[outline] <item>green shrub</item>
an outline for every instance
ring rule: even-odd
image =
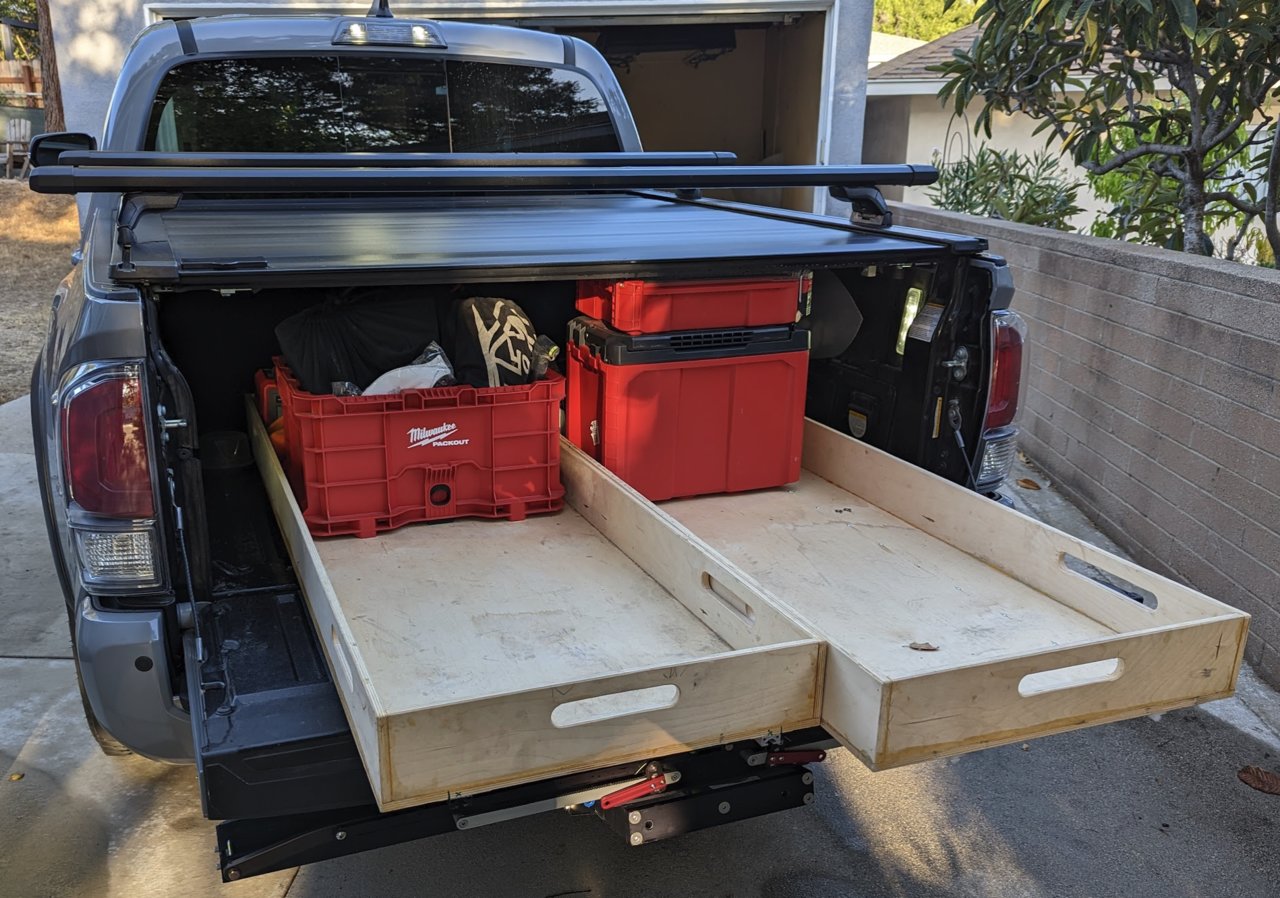
[[[1083,211],[1077,204],[1078,193],[1084,183],[1067,177],[1057,159],[1043,150],[1027,156],[1015,150],[1005,151],[993,149],[985,144],[972,153],[950,163],[943,163],[936,154],[933,163],[941,170],[938,182],[927,190],[927,195],[936,206],[947,210],[1003,219],[1066,231],[1072,229],[1069,219]]]

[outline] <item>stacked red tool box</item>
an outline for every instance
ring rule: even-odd
[[[569,324],[567,437],[651,500],[774,487],[799,479],[809,333],[793,325],[807,281],[795,277],[752,281],[659,283],[629,281],[610,285],[587,281],[580,286],[578,309],[599,311],[614,327],[593,317],[580,317]],[[652,327],[688,326],[692,321],[698,329],[651,331]]]

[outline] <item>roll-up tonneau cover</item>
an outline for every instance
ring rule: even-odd
[[[121,194],[109,276],[117,282],[191,286],[321,285],[342,282],[415,283],[598,277],[692,277],[791,272],[808,268],[919,261],[955,252],[972,253],[986,249],[983,241],[893,227],[878,186],[932,184],[937,169],[918,165],[804,166],[738,165],[729,153],[470,154],[466,155],[394,153],[311,154],[64,151],[56,164],[37,167],[30,186],[39,192]],[[700,191],[708,188],[821,187],[855,207],[855,221],[706,199]]]

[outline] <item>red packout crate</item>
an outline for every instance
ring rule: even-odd
[[[567,437],[651,500],[774,487],[799,480],[809,332],[789,326],[632,336],[613,331],[595,319],[577,318],[569,324]]]
[[[414,390],[392,395],[345,397],[305,393],[282,359],[275,359],[275,377],[286,436],[285,469],[313,536],[353,535],[366,537],[413,522],[464,517],[523,519],[527,514],[560,510],[564,491],[559,478],[559,411],[566,380],[554,372],[534,384],[487,388],[460,386]]]
[[[811,284],[811,277],[792,276],[771,278],[684,281],[655,281],[633,280],[615,282],[594,280],[579,282],[576,306],[584,315],[601,320],[613,329],[632,335],[716,328],[741,328],[795,323],[799,307]]]

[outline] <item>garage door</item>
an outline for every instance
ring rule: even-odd
[[[460,4],[430,0],[392,0],[393,11],[404,17],[430,17],[512,24],[580,37],[598,48],[608,59],[628,99],[645,149],[659,151],[731,150],[745,163],[807,164],[827,161],[823,141],[826,122],[824,73],[829,43],[828,11],[796,11],[797,1],[735,3],[737,13],[718,13],[716,0],[704,3],[663,2],[663,15],[654,15],[654,5],[644,0],[566,4],[526,0],[518,5],[502,3]],[[205,15],[224,13],[304,11],[284,3],[172,1],[148,6],[154,17]],[[810,188],[724,192],[732,198],[812,212],[820,197]],[[347,3],[306,2],[305,13],[360,14],[364,7]]]

